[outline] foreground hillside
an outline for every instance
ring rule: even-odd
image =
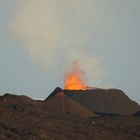
[[[67,110],[65,107],[66,103],[61,99],[62,103],[56,110],[53,104],[53,106],[53,109],[50,102],[52,99],[48,102],[47,100],[43,101],[34,100],[28,97],[24,96],[19,96],[8,94],[3,95],[5,96],[0,96],[0,140],[95,140],[140,140],[140,117],[132,116],[98,116],[98,117],[93,114],[93,117],[86,117],[80,116],[81,110],[78,115],[73,113],[73,110]],[[58,98],[54,98],[52,104],[58,103],[54,100]],[[84,108],[84,112],[91,113],[89,112]],[[62,105],[63,109],[58,110]],[[60,96],[59,98],[64,98],[66,97]],[[82,111],[82,106],[78,105],[81,109]],[[70,99],[70,103],[72,102]]]

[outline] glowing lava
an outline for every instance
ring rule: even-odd
[[[69,90],[84,90],[86,89],[85,78],[85,73],[81,70],[77,61],[76,61],[74,62],[73,62],[72,66],[72,70],[70,72],[66,73],[65,82],[64,89]]]

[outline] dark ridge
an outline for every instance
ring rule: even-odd
[[[43,102],[44,101],[35,100],[27,96],[23,95],[16,95],[7,93],[2,96],[0,96],[0,108],[2,108],[6,110],[9,110],[10,112],[12,111],[21,112],[19,113],[24,112],[31,110],[35,110],[41,107]],[[34,105],[34,109],[33,107]]]
[[[105,89],[95,88],[97,89],[93,89],[81,90],[67,90],[65,89],[64,91],[67,95],[68,93],[72,94],[70,93],[75,94],[80,94],[78,93],[85,94],[98,94],[96,93],[100,94],[98,93],[103,93],[103,92],[109,93],[110,91],[114,93],[120,93],[125,94],[122,90],[118,89]],[[108,92],[106,92],[106,91],[107,91]]]
[[[5,97],[14,97],[19,95],[15,95],[10,93],[6,93],[2,96]]]
[[[127,115],[131,115],[135,113],[136,111],[140,110],[140,106],[135,102],[128,98],[130,97],[126,96],[124,92],[120,90],[116,89],[94,89],[92,90],[66,90],[64,91],[67,96],[76,101],[80,103],[86,107],[94,112],[108,113],[112,114]]]
[[[58,87],[44,100],[47,100],[53,96],[60,93],[60,92],[64,92],[64,90],[63,90],[59,87]]]
[[[3,100],[7,101],[5,100],[14,101],[12,102],[16,101],[19,102],[17,101],[23,102],[21,101],[25,102],[28,101],[26,102],[31,101],[35,101],[33,99],[27,96],[23,95],[18,95],[7,93],[2,96],[0,96],[0,100]]]

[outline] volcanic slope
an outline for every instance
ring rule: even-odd
[[[64,112],[70,114],[77,115],[79,116],[88,118],[89,117],[96,116],[96,115],[86,108],[80,104],[74,101],[68,97],[66,96],[53,96],[53,97],[47,100],[46,103],[47,107],[53,109],[55,111],[59,111]]]
[[[45,101],[46,106],[51,109],[55,111],[64,112],[70,114],[77,115],[81,117],[86,117],[86,118],[94,116],[97,116],[88,109],[82,105],[80,103],[76,102],[70,98],[64,95],[64,93],[62,89],[58,88],[56,88],[53,92]]]
[[[101,114],[112,114],[127,115],[131,115],[140,110],[140,106],[135,102],[128,98],[130,97],[126,96],[124,92],[120,90],[114,89],[94,89],[92,90],[65,90],[65,95],[66,95],[75,101],[79,102],[80,103],[86,107],[94,112]]]
[[[86,118],[73,114],[60,111],[53,109],[47,105],[46,101],[34,100],[26,96],[20,96],[9,94],[5,94],[4,96],[0,96],[0,140],[140,140],[140,117],[132,116],[103,116]],[[59,93],[62,93],[51,97],[49,102],[54,99],[58,97],[62,97],[64,96],[62,92]],[[68,97],[63,97],[67,100]]]

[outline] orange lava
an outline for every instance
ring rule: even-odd
[[[65,81],[64,89],[69,90],[84,90],[86,88],[84,76],[84,72],[81,70],[77,61],[75,61],[72,66],[72,70],[66,74]]]

